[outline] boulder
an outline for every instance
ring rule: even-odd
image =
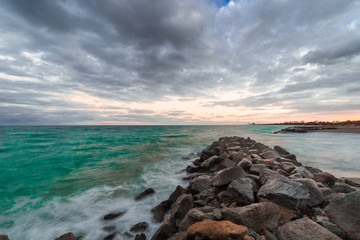
[[[238,166],[234,166],[236,167],[227,168],[220,171],[219,171],[213,179],[212,182],[214,186],[222,186],[227,184],[236,179],[241,178],[246,176],[246,174],[242,167]]]
[[[327,184],[330,187],[334,186],[336,181],[336,178],[332,175],[331,174],[326,172],[321,172],[323,173],[317,173],[313,174],[314,178],[315,181]]]
[[[295,179],[293,180],[302,184],[309,190],[310,198],[308,205],[312,207],[315,206],[320,205],[324,200],[322,193],[318,187],[315,181],[311,179],[307,178],[303,178],[299,179]]]
[[[187,213],[192,207],[193,209],[193,198],[191,194],[182,194],[176,201],[172,206],[171,209],[170,221],[173,221],[173,223],[179,223],[183,220]]]
[[[69,233],[66,233],[55,239],[56,240],[77,240],[77,239],[73,233],[71,232],[67,232]],[[5,240],[7,239],[5,238],[4,238]]]
[[[190,190],[194,192],[195,193],[199,193],[203,191],[212,187],[212,181],[209,175],[202,175],[193,179],[189,184]]]
[[[190,173],[194,173],[199,171],[200,167],[201,166],[197,166],[193,164],[191,164],[186,167],[186,172]]]
[[[146,222],[140,222],[136,224],[131,227],[130,230],[132,232],[141,232],[145,231],[148,227],[148,223]]]
[[[172,201],[168,200],[164,200],[166,201],[163,201],[151,210],[151,211],[153,214],[153,218],[154,218],[156,222],[162,222],[166,213],[166,212],[170,210],[172,205]]]
[[[244,158],[235,165],[240,166],[243,168],[243,169],[247,171],[248,170],[252,167],[252,162],[250,158],[248,157],[246,157]]]
[[[346,233],[339,227],[335,224],[330,222],[327,220],[322,220],[319,224],[328,230],[336,235],[342,239],[346,239]]]
[[[247,157],[247,154],[243,152],[238,152],[238,153],[231,156],[231,159],[236,163],[240,162],[240,161],[246,157]]]
[[[340,238],[334,234],[318,224],[309,219],[305,217],[294,221],[289,222],[278,228],[277,233],[279,240],[315,240],[313,239],[320,240],[340,240]]]
[[[149,188],[147,189],[135,196],[135,200],[140,200],[147,196],[152,194],[156,192],[155,191],[153,188]]]
[[[271,201],[286,208],[297,210],[304,209],[308,202],[310,198],[309,192],[307,188],[302,184],[291,180],[283,176],[279,175],[279,176],[273,179],[268,180],[259,190],[258,194],[258,198],[265,200]]]
[[[103,218],[105,221],[109,221],[119,217],[125,214],[127,212],[123,210],[119,210],[121,211],[116,211],[108,214],[103,217]]]
[[[270,168],[265,164],[253,164],[250,169],[250,173],[257,175],[260,175],[260,172],[264,169]]]
[[[241,224],[246,226],[257,231],[268,228],[273,228],[277,227],[280,216],[279,207],[278,209],[277,205],[271,202],[264,202],[260,203],[256,203],[243,207],[227,208],[223,208],[221,212],[224,220],[229,220],[237,224]]]
[[[215,159],[219,158],[217,157],[219,156],[215,155],[211,157],[210,157],[203,162],[201,163],[200,167],[203,168],[207,170],[209,169],[214,165]]]
[[[180,231],[185,231],[193,224],[197,222],[203,221],[203,220],[208,218],[208,216],[203,213],[203,212],[196,208],[192,208],[194,209],[189,210],[182,222],[180,223],[179,228]]]
[[[257,192],[257,186],[255,182],[250,178],[241,178],[235,180],[230,183],[227,189],[227,191],[231,193],[235,198],[238,205],[247,205],[255,202],[255,198],[254,193]]]
[[[287,162],[281,162],[280,165],[286,172],[291,173],[296,167],[293,163]]]
[[[331,189],[329,188],[323,187],[325,188],[319,188],[319,189],[322,193],[324,199],[325,199],[330,195],[333,193]]]
[[[168,199],[169,200],[173,203],[176,201],[179,196],[186,193],[186,189],[183,187],[179,185],[178,185],[174,191],[170,196]]]
[[[7,235],[0,235],[0,240],[9,240],[9,239]]]
[[[313,174],[310,173],[305,167],[301,166],[300,167],[296,167],[293,171],[292,174],[297,173],[301,174],[304,178],[309,178],[313,179],[314,178]]]
[[[167,239],[173,235],[177,232],[177,227],[173,224],[171,223],[170,219],[167,219],[159,228],[152,237],[151,240],[162,240]]]
[[[290,154],[290,153],[281,147],[279,146],[274,146],[274,150],[281,155],[286,155]]]
[[[115,237],[117,233],[113,233],[109,235],[108,235],[104,238],[102,239],[105,240],[113,240]]]
[[[204,238],[212,240],[217,240],[221,239],[222,240],[243,239],[246,234],[248,229],[244,226],[235,224],[229,221],[207,221],[205,222],[198,222],[189,227],[187,231],[188,235],[191,239]]]
[[[360,191],[355,191],[347,194],[343,197],[333,197],[330,201],[330,203],[326,206],[325,211],[331,222],[335,223],[337,225],[346,232],[350,240],[360,239]]]
[[[146,240],[147,239],[145,234],[143,233],[139,234],[137,234],[134,239],[135,240]]]
[[[268,151],[261,153],[260,156],[265,159],[276,159],[280,157],[280,155],[275,151]]]
[[[355,189],[346,184],[342,183],[338,184],[336,184],[332,187],[332,191],[336,193],[350,193],[356,191]]]
[[[262,185],[266,183],[269,180],[276,179],[278,178],[283,179],[284,177],[277,172],[269,169],[268,168],[265,168],[261,169],[261,170],[259,174],[260,176],[260,181]]]
[[[236,201],[235,196],[234,198],[233,194],[228,191],[222,191],[224,192],[220,192],[218,195],[219,202],[224,203],[222,202],[226,203],[230,203]]]

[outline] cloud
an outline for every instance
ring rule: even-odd
[[[358,42],[360,25],[358,15],[360,7],[357,1],[344,0],[326,1],[228,1],[156,0],[152,1],[138,0],[119,0],[99,1],[93,0],[57,1],[8,0],[0,2],[0,13],[2,17],[0,24],[0,115],[4,116],[0,124],[18,116],[27,123],[37,122],[64,123],[68,120],[75,123],[101,123],[105,121],[135,121],[145,123],[186,123],[185,114],[191,114],[191,121],[202,123],[209,121],[210,116],[230,116],[230,112],[222,113],[221,106],[231,109],[246,108],[250,111],[262,111],[270,106],[295,111],[306,111],[295,102],[306,102],[309,98],[323,106],[320,102],[329,98],[342,100],[348,93],[353,101],[360,100],[356,94],[360,46]],[[168,103],[175,99],[185,100],[183,106],[176,101],[160,111],[153,103]],[[71,118],[65,120],[59,116],[63,113],[71,113]],[[134,107],[137,104],[150,104],[152,108]],[[191,100],[194,104],[191,111],[185,108]]]

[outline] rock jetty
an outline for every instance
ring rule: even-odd
[[[199,154],[199,158],[192,162],[186,169],[189,175],[185,179],[190,182],[186,188],[178,186],[168,199],[160,203],[152,210],[155,220],[163,223],[152,237],[151,240],[227,239],[267,240],[340,239],[360,240],[360,192],[358,188],[350,185],[328,173],[315,168],[304,166],[298,161],[295,156],[279,146],[272,148],[249,138],[235,137],[223,137],[210,145]],[[169,212],[168,217],[164,220],[164,215]]]
[[[292,126],[294,127],[290,127],[282,129],[278,131],[274,132],[274,134],[283,133],[306,133],[316,131],[317,131],[336,130],[337,128],[336,127],[326,126]]]
[[[334,240],[342,239],[351,240],[360,240],[360,185],[347,179],[338,179],[329,173],[323,172],[319,169],[303,165],[297,160],[296,156],[279,146],[272,148],[249,138],[233,137],[221,138],[204,149],[198,156],[186,169],[187,175],[183,180],[188,182],[187,187],[177,186],[171,195],[152,209],[153,221],[161,224],[153,236],[146,236],[147,222],[134,223],[129,231],[135,233],[135,240],[193,240],[228,240],[234,239],[243,240]],[[123,215],[126,210],[119,210],[102,217],[105,223]],[[103,228],[110,233],[103,240],[116,239],[117,232],[115,226],[108,225]],[[155,194],[155,190],[151,188],[137,195],[134,200],[139,201],[150,194]],[[73,233],[66,233],[55,240],[79,240]],[[0,235],[0,240],[9,240],[6,235]]]

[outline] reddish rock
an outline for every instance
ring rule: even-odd
[[[189,227],[187,231],[189,237],[193,239],[200,238],[207,238],[213,240],[230,240],[237,239],[242,240],[246,234],[248,229],[244,226],[235,224],[229,221],[207,221],[205,222],[198,222]]]

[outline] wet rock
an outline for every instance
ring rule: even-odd
[[[169,238],[166,240],[187,240],[187,232],[185,231],[180,231],[182,232],[177,232],[177,233],[173,235]]]
[[[196,208],[192,208],[194,209],[189,210],[182,222],[180,223],[179,230],[181,231],[185,231],[193,224],[197,222],[203,221],[203,220],[208,218],[203,212]]]
[[[300,179],[295,179],[293,180],[302,184],[309,190],[310,198],[309,202],[308,203],[309,206],[316,206],[321,204],[324,200],[322,193],[318,187],[315,181],[311,179],[307,178],[304,178]]]
[[[108,214],[103,217],[103,218],[105,221],[109,221],[119,217],[125,214],[127,212],[123,210],[121,210],[119,211],[113,212]]]
[[[135,196],[135,200],[140,200],[147,196],[152,194],[156,192],[155,191],[153,188],[149,188],[147,189]]]
[[[199,171],[200,167],[201,166],[197,166],[193,164],[190,164],[190,165],[186,167],[186,172],[190,173],[194,173]]]
[[[0,240],[9,240],[9,239],[7,235],[0,235]]]
[[[192,207],[193,209],[193,198],[191,194],[184,194],[180,196],[179,197],[173,205],[172,204],[171,210],[171,214],[170,219],[175,223],[179,223],[183,220],[187,213]]]
[[[146,222],[140,222],[136,224],[131,227],[130,230],[132,232],[140,232],[145,231],[148,227],[148,223]]]
[[[279,154],[282,155],[286,155],[290,154],[290,153],[281,147],[279,146],[274,146],[274,150]]]
[[[313,174],[310,173],[305,167],[301,166],[300,167],[296,167],[292,173],[292,174],[297,173],[301,174],[304,178],[309,178],[313,179],[314,178]]]
[[[214,186],[222,186],[227,184],[236,179],[241,178],[246,176],[246,174],[242,167],[238,166],[234,166],[236,167],[229,168],[219,171],[213,179],[212,181],[213,185]]]
[[[113,233],[109,235],[102,239],[105,240],[113,240],[115,238],[116,234],[117,233]]]
[[[66,233],[55,239],[56,240],[77,240],[77,239],[73,233],[71,232],[67,232],[69,233]]]
[[[304,218],[284,224],[283,226],[279,227],[277,232],[278,234],[279,240],[315,240],[313,239],[320,240],[340,240],[340,238],[334,234],[318,224],[307,218]]]
[[[330,201],[329,205],[326,206],[325,211],[331,222],[335,223],[337,225],[342,229],[348,234],[349,239],[360,239],[360,191],[355,191],[347,194],[343,197],[333,197]]]
[[[152,209],[151,211],[153,214],[153,218],[154,218],[156,222],[162,222],[166,213],[166,212],[170,210],[172,205],[172,201],[168,200],[165,200]]]
[[[187,230],[188,236],[192,239],[200,238],[204,238],[214,240],[220,240],[218,239],[226,240],[239,239],[243,239],[246,234],[248,229],[244,226],[235,224],[229,221],[207,221],[205,222],[198,222],[194,224]]]
[[[356,191],[355,189],[346,184],[340,183],[341,184],[337,184],[332,187],[332,191],[336,193],[350,193]]]
[[[135,240],[146,240],[146,235],[143,233],[139,234],[137,234],[134,239]]]
[[[256,231],[267,228],[273,228],[277,227],[280,216],[279,207],[278,209],[277,205],[271,202],[264,202],[260,203],[255,203],[244,207],[228,208],[224,208],[221,212],[224,220],[229,220],[237,224],[241,224],[246,226]]]
[[[330,173],[324,172],[322,173],[317,173],[313,174],[314,178],[315,181],[320,182],[326,184],[330,187],[334,186],[336,181],[336,178],[332,175]]]
[[[160,227],[155,233],[152,237],[151,240],[162,240],[167,239],[173,235],[177,232],[177,227],[173,224],[171,223],[169,219],[167,219]]]
[[[257,192],[257,186],[255,182],[250,178],[241,178],[235,180],[230,183],[227,189],[227,191],[231,193],[235,198],[238,205],[247,205],[255,202],[255,199],[254,192]]]
[[[279,175],[277,178],[268,180],[259,190],[258,194],[258,198],[268,200],[285,207],[291,209],[304,209],[310,198],[309,192],[307,188],[302,184],[291,180],[283,176]]]
[[[241,166],[243,169],[247,171],[248,170],[252,167],[252,162],[250,158],[248,157],[246,157],[244,158],[236,164],[238,165],[236,166]]]
[[[202,175],[193,179],[189,184],[190,190],[194,192],[195,193],[199,193],[203,191],[212,187],[212,181],[209,175]]]
[[[170,196],[168,199],[169,200],[173,203],[176,201],[179,196],[186,193],[186,189],[183,187],[179,185],[178,185],[174,191]]]
[[[291,173],[294,169],[295,171],[296,166],[292,163],[288,162],[281,162],[280,165],[286,172]]]

